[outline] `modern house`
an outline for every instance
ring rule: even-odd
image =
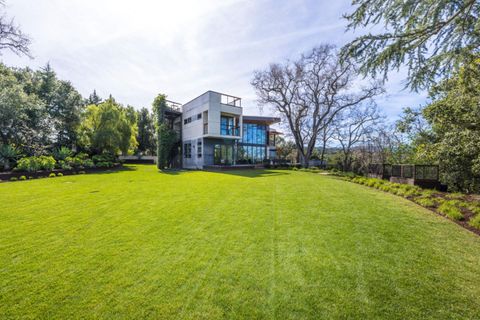
[[[275,140],[280,133],[269,127],[273,124],[280,122],[280,118],[257,116],[244,116],[240,98],[212,91],[208,91],[181,106],[181,142],[182,168],[199,169],[232,166],[260,165],[268,161],[273,161],[276,156]]]

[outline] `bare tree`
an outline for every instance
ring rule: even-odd
[[[5,5],[4,0],[0,0],[0,51],[7,49],[13,52],[18,55],[24,54],[25,55],[31,57],[29,46],[31,42],[30,38],[22,32],[18,26],[14,24],[13,19],[7,18],[4,12]]]
[[[375,132],[375,127],[381,117],[377,107],[373,104],[367,104],[362,106],[358,106],[354,108],[350,108],[342,117],[339,122],[339,125],[335,127],[335,139],[341,147],[343,157],[342,162],[343,170],[348,171],[352,169],[352,154],[354,147],[363,142],[367,141],[372,133]]]
[[[301,56],[297,61],[288,61],[282,64],[271,64],[266,70],[255,71],[252,84],[256,91],[260,105],[270,105],[282,117],[294,139],[302,165],[307,166],[317,142],[318,135],[325,127],[329,125],[336,115],[343,110],[369,100],[384,91],[376,81],[354,93],[351,89],[357,77],[356,66],[349,62],[340,63],[337,51],[333,45],[322,45]]]
[[[328,143],[334,138],[335,132],[335,128],[337,124],[338,118],[336,117],[329,123],[331,124],[323,125],[321,130],[320,131],[317,140],[319,145],[320,151],[320,162],[323,166],[325,159],[325,154]]]

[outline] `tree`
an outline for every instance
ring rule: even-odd
[[[63,146],[67,146],[70,148],[75,148],[77,144],[77,131],[80,121],[80,115],[84,106],[82,97],[70,82],[58,79],[50,64],[48,64],[35,74],[38,84],[33,88],[39,88],[33,91],[44,102],[46,110],[49,116],[51,125],[53,132],[52,136],[54,145],[58,147]]]
[[[307,167],[316,144],[318,136],[325,126],[329,125],[336,115],[344,109],[354,106],[366,101],[383,92],[382,88],[376,83],[372,83],[356,92],[352,92],[351,88],[356,78],[356,66],[349,62],[341,63],[333,45],[322,45],[303,55],[296,61],[279,64],[272,64],[264,71],[255,71],[252,84],[255,89],[260,104],[272,106],[277,113],[282,117],[294,139],[302,164]]]
[[[352,152],[354,147],[359,143],[369,138],[368,135],[374,132],[374,127],[381,117],[376,106],[368,103],[367,105],[351,108],[343,114],[334,130],[335,134],[334,139],[339,142],[343,154],[342,165],[344,171],[352,171]]]
[[[28,36],[27,36],[21,31],[19,27],[15,25],[13,19],[8,19],[5,15],[4,10],[5,6],[3,0],[0,0],[0,51],[7,49],[13,52],[18,55],[23,54],[27,56],[31,57],[30,53],[29,46],[31,42]]]
[[[18,80],[15,73],[10,69],[0,64],[0,140],[3,145],[13,145],[30,155],[43,153],[50,140],[51,130],[49,123],[49,119],[42,101],[34,94],[27,94],[24,90],[22,83]]]
[[[277,137],[276,148],[276,153],[277,159],[284,161],[288,161],[292,162],[292,163],[296,161],[297,157],[296,147],[295,142],[291,141],[292,140],[287,140],[282,137]]]
[[[90,97],[86,100],[86,104],[89,105],[93,105],[91,104],[97,105],[101,103],[102,101],[102,100],[97,94],[95,89],[94,89],[93,93],[88,96]]]
[[[177,139],[176,134],[170,127],[166,118],[165,117],[165,111],[167,107],[166,95],[160,94],[154,99],[152,106],[154,111],[156,123],[157,143],[157,165],[158,169],[162,170],[170,165],[173,149],[176,139]]]
[[[109,99],[98,105],[92,105],[88,106],[82,120],[79,132],[83,146],[92,152],[97,154],[108,153],[115,155],[119,153],[127,154],[133,151],[136,146],[136,121],[129,116],[129,110],[116,103],[114,99]]]
[[[440,165],[441,181],[449,185],[449,189],[480,193],[480,62],[480,58],[470,64],[463,67],[450,78],[441,82],[430,90],[431,103],[423,109],[423,115],[431,126],[433,135],[432,143],[428,146],[428,150]]]
[[[447,77],[462,64],[471,60],[480,47],[480,30],[478,23],[480,16],[480,2],[476,0],[419,0],[415,1],[393,0],[353,0],[352,2],[356,7],[352,13],[344,16],[349,22],[348,30],[379,25],[386,31],[378,34],[369,33],[355,39],[343,48],[343,56],[355,59],[361,66],[360,71],[375,76],[380,73],[386,79],[389,71],[405,64],[409,69],[408,80],[409,86],[414,89],[422,89],[431,85],[438,77],[443,78]]]
[[[142,108],[138,113],[138,131],[137,140],[138,142],[137,153],[148,154],[154,154],[156,146],[155,139],[155,127],[154,122],[152,116],[147,108]]]

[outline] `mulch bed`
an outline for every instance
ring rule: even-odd
[[[35,172],[17,171],[0,172],[0,182],[10,182],[11,177],[19,178],[24,175],[27,179],[32,178],[41,178],[48,177],[52,173],[56,174],[61,173],[65,176],[68,175],[75,175],[81,172],[88,173],[92,173],[113,171],[117,171],[121,169],[123,165],[119,164],[109,168],[95,168],[73,169],[66,170],[62,169],[55,169],[51,171],[39,171]]]

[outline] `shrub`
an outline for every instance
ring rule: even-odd
[[[51,156],[40,156],[38,158],[40,162],[40,167],[45,170],[50,171],[54,169],[55,167],[56,162],[54,158]]]
[[[87,172],[83,171],[79,171],[78,174],[85,174]]]
[[[87,160],[84,160],[83,166],[87,168],[94,168],[95,166],[95,165],[93,161],[94,160],[89,159],[85,159]]]
[[[11,176],[10,181],[16,181],[19,179],[16,177],[12,177]]]
[[[50,156],[41,156],[37,157],[34,156],[30,157],[26,157],[21,159],[17,162],[17,166],[16,168],[21,171],[35,172],[41,169],[49,171],[53,170],[56,162],[54,158]]]
[[[29,176],[28,179],[31,180],[35,178],[33,176]]]
[[[421,196],[422,197],[417,197],[413,199],[416,203],[424,207],[426,207],[430,208],[435,207],[438,205],[437,201],[433,198],[429,197],[425,197]]]
[[[18,179],[23,181],[27,179],[26,176],[23,175],[19,177],[20,178]]]
[[[49,174],[50,179],[51,178],[56,177],[56,174],[52,172],[52,173]]]
[[[460,193],[456,192],[457,193],[450,193],[446,194],[446,198],[449,199],[464,199],[464,195]]]
[[[71,170],[72,168],[72,166],[68,164],[65,160],[60,160],[59,163],[59,167],[62,169],[67,170]]]
[[[72,156],[73,154],[72,150],[64,146],[61,146],[63,147],[54,150],[53,154],[55,159],[59,161],[61,160],[65,160],[67,158]]]
[[[438,211],[443,214],[454,220],[461,220],[464,218],[462,213],[458,205],[455,201],[449,200],[451,201],[445,201],[438,207]]]
[[[63,173],[59,172],[61,173],[57,173],[58,178],[59,177],[62,177],[63,175]]]
[[[475,228],[480,230],[480,214],[477,214],[474,218],[469,221],[469,225]]]

